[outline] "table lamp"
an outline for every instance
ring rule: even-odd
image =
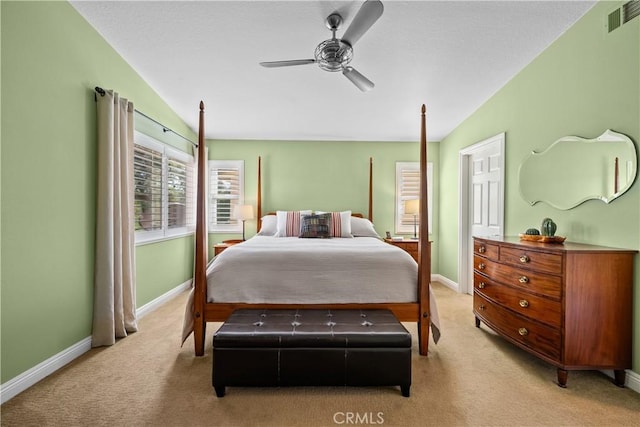
[[[242,239],[244,242],[245,238],[245,221],[249,219],[254,219],[254,211],[252,205],[234,205],[233,216],[234,218],[242,221],[243,234]]]
[[[414,234],[413,239],[417,239],[417,216],[419,212],[419,199],[404,200],[404,213],[406,214],[413,215],[414,219]]]

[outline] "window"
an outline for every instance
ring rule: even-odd
[[[136,243],[143,243],[193,233],[195,223],[194,216],[195,209],[194,198],[195,181],[194,172],[194,160],[192,156],[168,146],[147,135],[136,131],[134,141],[134,226],[136,234]]]
[[[208,209],[209,227],[209,232],[229,233],[242,232],[242,222],[232,217],[232,214],[234,206],[244,204],[244,160],[209,160],[209,204]]]
[[[419,199],[420,187],[420,166],[419,162],[396,162],[396,195],[395,218],[395,233],[399,234],[406,233],[414,234],[414,219],[418,228],[420,217],[405,213],[405,200]],[[428,161],[427,166],[428,202],[427,200],[429,214],[428,219],[430,232],[432,232],[432,218],[433,176],[433,164]]]

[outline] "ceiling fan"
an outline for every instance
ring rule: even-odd
[[[259,62],[263,66],[269,68],[303,65],[315,63],[323,70],[333,72],[339,71],[363,92],[369,91],[374,87],[374,83],[369,80],[355,69],[349,65],[353,56],[353,48],[355,44],[383,14],[383,4],[378,0],[367,0],[363,4],[344,34],[342,38],[336,38],[336,32],[340,27],[343,21],[341,15],[335,11],[325,19],[326,26],[332,31],[332,38],[322,42],[316,47],[313,59],[290,60],[265,62]]]

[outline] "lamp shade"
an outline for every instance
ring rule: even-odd
[[[419,199],[412,199],[408,200],[404,200],[404,213],[406,214],[415,215],[419,213]]]
[[[235,219],[242,220],[254,219],[254,211],[252,205],[235,205],[233,210],[232,215]]]

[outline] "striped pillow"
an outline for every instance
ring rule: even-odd
[[[306,210],[304,211],[276,211],[277,221],[277,231],[275,235],[277,237],[298,237],[301,232],[301,216],[311,215],[311,210]]]

